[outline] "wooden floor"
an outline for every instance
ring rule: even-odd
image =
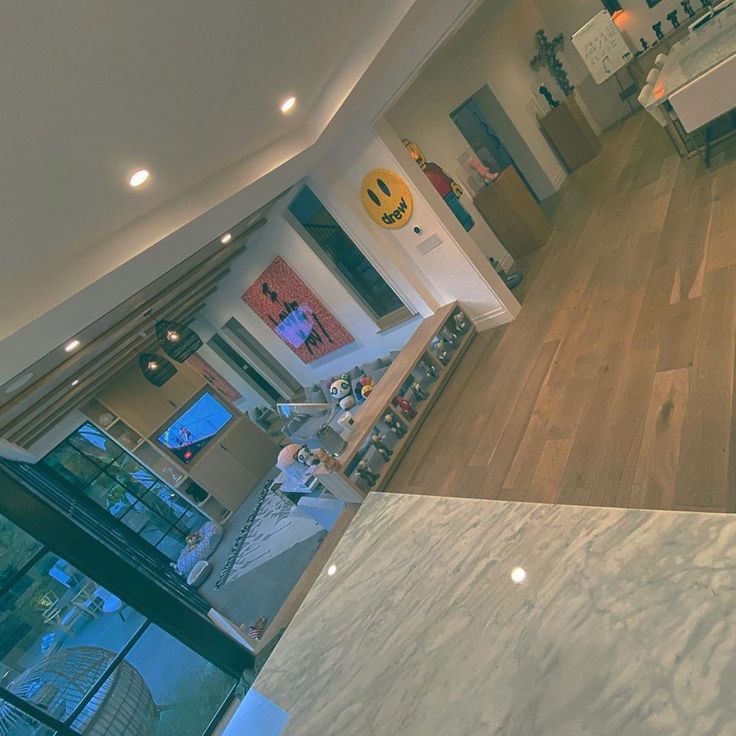
[[[736,150],[722,154],[707,171],[699,159],[679,160],[664,132],[642,113],[607,135],[600,156],[570,178],[554,216],[555,229],[548,245],[525,264],[529,279],[520,316],[510,325],[478,336],[388,485],[388,491],[499,499],[651,508],[736,511],[736,412],[734,390],[736,344]]]

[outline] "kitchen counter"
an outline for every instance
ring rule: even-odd
[[[736,733],[736,519],[731,515],[594,508],[371,493],[255,683],[251,699],[262,696],[282,717],[272,730],[253,730],[247,698],[225,731],[227,735],[251,733],[291,736],[486,736],[726,736]]]

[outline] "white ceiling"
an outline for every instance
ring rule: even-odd
[[[208,0],[66,0],[62,2],[23,2],[4,12],[0,32],[0,95],[3,110],[0,125],[0,219],[4,243],[0,287],[3,296],[34,285],[40,272],[58,276],[87,251],[120,234],[121,230],[235,164],[282,141],[303,126],[327,93],[352,81],[343,79],[353,57],[383,31],[383,18],[395,12],[396,0]],[[130,171],[142,165],[152,169],[152,180],[143,190],[131,190],[125,185]],[[282,116],[278,103],[292,92],[300,101],[292,116]]]
[[[0,384],[13,376],[134,292],[153,269],[163,273],[249,214],[305,174],[329,123],[333,131],[345,128],[347,118],[368,122],[458,18],[481,0],[121,0],[65,0],[61,2],[6,2],[0,32],[0,233]],[[141,191],[127,188],[128,173],[139,166],[150,168],[153,178]],[[279,101],[292,93],[300,99],[294,114],[284,118],[278,110]],[[360,94],[351,94],[363,77]]]

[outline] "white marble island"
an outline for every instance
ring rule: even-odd
[[[736,733],[736,517],[724,515],[589,508],[382,494],[370,495],[330,560],[335,574],[324,571],[254,685],[255,689],[285,712],[282,736],[488,736],[731,736]],[[225,734],[263,734],[245,726],[249,716],[244,707]],[[520,585],[510,575],[519,566],[527,575]]]

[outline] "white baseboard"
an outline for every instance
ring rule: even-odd
[[[504,306],[500,305],[498,307],[483,314],[472,318],[471,319],[478,332],[482,332],[508,323],[514,319],[512,315]]]

